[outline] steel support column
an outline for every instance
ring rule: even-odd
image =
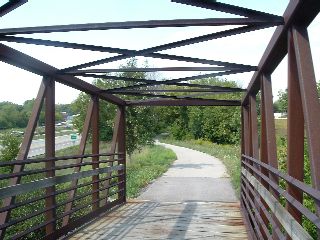
[[[46,86],[42,81],[36,98],[33,107],[25,132],[19,151],[17,158],[17,160],[22,160],[27,159],[31,144],[38,121],[43,102],[45,95],[46,90]],[[7,222],[10,216],[11,210],[0,213],[0,225],[1,225]],[[14,203],[16,197],[10,197],[5,199],[4,199],[2,203],[2,207],[7,207]],[[18,173],[23,171],[25,165],[14,165],[12,173]],[[9,186],[13,186],[20,183],[21,177],[10,178]],[[3,239],[5,234],[5,230],[0,230],[0,239]]]
[[[46,86],[45,103],[45,154],[46,158],[51,158],[55,157],[55,82],[53,78],[44,77],[44,82]],[[55,192],[55,186],[46,188],[46,195],[50,195],[45,200],[45,205],[47,209],[53,208],[45,213],[46,221],[50,222],[46,227],[46,235],[50,234],[54,232],[56,228],[56,224],[55,220],[56,216],[56,209],[51,207],[56,206],[55,196],[53,195]],[[46,169],[51,169],[55,168],[55,161],[53,160],[51,161],[46,161],[45,165]],[[46,178],[55,177],[55,170],[51,170],[46,173]]]
[[[91,122],[92,134],[92,154],[99,154],[99,99],[96,95],[92,97],[93,105],[92,118]],[[99,208],[99,200],[98,202],[99,196],[99,184],[98,179],[99,181],[99,175],[93,175],[92,178],[93,185],[92,186],[93,193],[92,195],[93,209],[91,210],[95,210]],[[99,158],[97,155],[96,157],[92,157],[92,168],[94,169],[98,169],[99,167]]]
[[[312,179],[313,185],[318,191],[320,188],[320,121],[320,108],[314,71],[312,57],[308,35],[307,28],[305,27],[293,27],[292,30],[294,47],[298,73],[300,89],[301,93],[303,110],[305,122],[308,141],[309,156],[310,160]],[[319,216],[320,211],[320,207],[317,203],[317,211]]]
[[[119,178],[119,182],[123,181],[123,183],[119,184],[119,188],[124,190],[119,193],[118,197],[121,201],[126,202],[126,133],[125,135],[126,129],[125,107],[123,106],[119,106],[118,108],[121,113],[120,116],[119,126],[118,135],[118,152],[122,154],[121,156],[120,154],[121,161],[119,161],[119,164],[123,164],[124,165],[124,169],[119,171],[118,175],[122,174]]]
[[[289,175],[294,178],[303,182],[304,172],[304,121],[301,96],[298,75],[296,57],[294,52],[294,48],[292,35],[292,31],[289,31],[288,36],[288,111],[288,123],[287,131],[288,135],[287,154],[287,170]],[[288,193],[294,197],[298,202],[303,203],[303,192],[299,189],[288,183],[287,188]],[[302,214],[288,202],[286,204],[287,209],[292,216],[300,223],[302,222]]]
[[[89,133],[93,108],[93,101],[90,101],[87,111],[86,117],[84,123],[83,129],[81,137],[81,140],[79,148],[79,155],[83,155],[85,152],[86,144]],[[62,227],[68,224],[71,217],[71,214],[67,214],[63,219]],[[65,213],[68,213],[72,208],[74,200],[70,202],[65,205]],[[76,194],[76,189],[69,191],[68,201],[69,200],[73,200]],[[78,179],[76,179],[71,182],[71,187],[76,187],[78,183]],[[74,172],[80,172],[82,166],[78,166],[74,168]],[[83,162],[83,158],[80,158],[76,160],[76,164],[80,164]]]

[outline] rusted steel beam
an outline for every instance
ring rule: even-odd
[[[214,90],[222,90],[222,91],[226,90],[243,92],[245,89],[240,88],[224,87],[212,85],[198,84],[190,83],[182,82],[184,83],[173,81],[175,82],[166,81],[162,81],[167,85],[180,86],[185,87],[189,87],[206,88]],[[139,82],[151,84],[159,82],[160,81],[155,80],[141,79],[124,77],[112,76],[103,75],[89,74],[81,75],[83,76],[92,77],[110,80],[116,80],[132,82]],[[117,88],[100,90],[101,92],[105,92],[109,93],[123,91],[128,91],[130,92],[128,88],[126,87],[119,87]],[[201,75],[184,78],[179,78],[179,80],[180,81],[192,80],[193,78],[197,78],[201,76],[201,78],[216,76],[217,76],[216,72],[211,74]],[[134,85],[129,87],[135,88],[140,86],[138,85]],[[139,90],[133,90],[131,91],[135,91],[139,92]],[[171,79],[174,80],[178,80],[178,79]]]
[[[115,53],[122,54],[136,54],[137,50],[132,50],[117,48],[100,46],[96,46],[83,44],[64,42],[48,40],[29,38],[10,36],[0,36],[0,40],[10,42],[14,42],[31,44],[60,47],[67,48],[87,50],[94,51]],[[198,63],[213,65],[221,66],[232,69],[243,69],[241,68],[251,69],[252,71],[256,71],[258,67],[247,65],[227,62],[212,60],[181,56],[172,55],[160,53],[150,53],[146,54],[140,54],[140,56],[150,57],[164,59],[180,61]]]
[[[96,23],[82,24],[59,25],[34,27],[0,29],[0,35],[30,34],[35,33],[45,33],[60,32],[81,31],[100,30],[121,29],[144,28],[174,27],[204,26],[212,26],[235,25],[258,25],[271,24],[276,25],[280,24],[279,21],[271,21],[268,19],[264,19],[232,18],[209,18],[205,19],[184,19],[162,20],[137,21],[117,22]]]
[[[161,94],[145,93],[129,92],[125,92],[123,93],[119,93],[117,94],[126,95],[138,96],[145,97],[153,97],[155,99],[177,99],[194,100],[212,100],[210,99],[202,98],[192,97],[189,95],[175,96],[177,95],[165,95]]]
[[[56,81],[68,86],[79,90],[89,94],[97,94],[100,98],[105,100],[114,104],[121,105],[126,104],[123,100],[117,97],[110,94],[103,93],[99,93],[99,88],[80,79],[76,78],[72,76],[62,75],[57,74],[58,69],[54,67],[40,61],[23,53],[18,51],[3,44],[0,44],[0,61],[2,61],[15,66],[26,70],[33,73],[43,76],[47,76],[52,78]]]
[[[68,72],[80,69],[98,65],[108,63],[125,59],[131,57],[162,51],[174,48],[180,47],[212,40],[226,37],[238,34],[245,33],[265,28],[271,25],[262,25],[260,26],[245,26],[239,27],[232,29],[218,32],[191,38],[178,41],[157,46],[144,49],[134,52],[130,54],[126,54],[105,58],[98,60],[93,61],[66,68],[61,70],[61,72]]]
[[[81,137],[81,140],[79,148],[79,155],[83,155],[85,151],[86,144],[89,133],[93,108],[93,101],[91,100],[88,106],[87,111],[86,117],[85,119]],[[68,199],[70,200],[74,199],[75,195],[76,195],[76,187],[78,183],[78,179],[76,179],[71,182],[71,187],[74,187],[75,189],[71,190],[68,195]],[[62,225],[62,226],[66,226],[69,222],[71,217],[71,215],[67,215],[63,218]],[[73,203],[73,201],[72,201],[67,204],[66,204],[64,212],[68,212],[72,209]],[[83,162],[83,158],[79,158],[76,160],[76,164],[80,164]],[[81,166],[74,168],[74,172],[80,172],[81,168]]]
[[[94,69],[80,70],[68,72],[68,74],[76,75],[79,73],[100,73],[121,72],[149,72],[170,71],[218,71],[224,71],[234,69],[234,68],[220,67],[164,67],[160,68],[125,68],[109,69],[111,68],[103,69]],[[237,68],[235,68],[235,69],[239,69]]]
[[[261,96],[263,99],[263,105],[262,112],[261,121],[263,121],[264,129],[264,142],[266,149],[266,154],[264,157],[265,161],[261,161],[267,163],[271,166],[277,169],[278,168],[276,140],[275,133],[275,126],[273,108],[273,98],[272,94],[271,75],[264,75],[261,79],[261,83],[262,87],[261,92]],[[279,182],[278,177],[273,174],[268,174],[271,180],[278,184]],[[261,145],[262,148],[262,142]]]
[[[1,6],[0,7],[0,17],[4,16],[5,15],[19,7],[29,1],[27,0],[9,0],[8,2]]]
[[[45,84],[42,81],[36,98],[33,107],[25,132],[19,151],[17,158],[17,161],[22,161],[28,157],[29,152],[35,129],[37,125],[43,102],[45,96],[46,88]],[[0,225],[5,224],[9,220],[10,214],[10,210],[0,213]],[[7,207],[13,204],[15,200],[15,197],[9,197],[4,199],[2,203],[2,208]],[[13,166],[13,170],[12,173],[18,173],[22,172],[24,168],[24,164],[18,164]],[[15,177],[10,179],[9,186],[12,186],[20,183],[21,177]],[[5,234],[5,230],[0,230],[0,239],[3,239]]]
[[[287,167],[288,175],[303,182],[304,174],[304,121],[302,105],[302,100],[300,90],[298,75],[297,65],[294,47],[293,43],[292,30],[288,32],[288,102],[288,123],[287,132],[288,136],[287,163]],[[298,203],[303,203],[303,192],[299,189],[287,182],[287,189],[288,193],[294,197]],[[289,213],[300,223],[302,223],[302,214],[287,201],[286,206]]]
[[[144,87],[162,85],[176,85],[176,84],[181,82],[195,80],[213,77],[230,75],[240,73],[246,72],[252,70],[229,70],[231,71],[226,71],[222,72],[212,73],[187,77],[173,79],[169,80],[155,81],[150,80],[144,81],[147,83],[135,85],[110,89],[110,90],[115,91],[134,89],[138,87]],[[140,81],[143,82],[143,79],[139,80],[136,79],[136,81]],[[119,80],[122,79],[123,81],[123,78],[118,78]],[[106,77],[111,79],[112,77],[108,76],[110,77]]]
[[[126,93],[138,93],[153,92],[151,93],[157,92],[164,93],[168,92],[172,93],[179,92],[183,93],[188,92],[194,93],[192,92],[209,93],[209,94],[216,93],[228,93],[243,92],[246,90],[242,89],[239,90],[235,88],[236,89],[229,88],[231,89],[221,89],[221,90],[217,88],[218,89],[139,89],[135,90],[117,91],[109,91],[112,93],[119,93],[117,94]]]
[[[126,188],[126,180],[127,182],[126,173],[126,114],[126,110],[124,106],[118,106],[118,111],[120,111],[119,127],[118,132],[118,138],[117,136],[118,142],[118,151],[122,153],[123,153],[122,159],[118,163],[123,165],[124,166],[123,170],[118,171],[118,175],[121,175],[118,179],[119,182],[123,182],[118,186],[118,190],[123,189],[124,191],[119,192],[118,197],[118,199],[122,202],[126,202],[126,193],[127,195]]]
[[[95,96],[93,96],[92,99],[93,103],[93,107],[91,120],[92,138],[92,154],[99,154],[99,143],[100,139],[99,138],[99,99]],[[92,194],[92,202],[94,203],[92,206],[92,210],[94,211],[98,209],[99,207],[99,202],[97,201],[99,198],[99,192],[97,191],[99,188],[99,183],[96,182],[99,180],[99,175],[93,175],[92,178],[93,186],[92,184],[93,191],[96,191],[96,192]],[[92,161],[93,165],[92,164],[92,169],[98,169],[99,167],[99,158],[98,156],[96,157],[92,157]]]
[[[111,144],[110,151],[111,153],[115,153],[117,148],[118,143],[119,131],[120,124],[121,118],[121,113],[120,109],[118,109],[114,120],[113,134]],[[110,192],[108,188],[105,192],[106,197],[107,196],[101,203],[102,206],[107,204],[108,200],[109,192]],[[110,185],[111,178],[103,182],[103,186],[106,187]],[[114,156],[110,156],[110,160],[113,161],[115,156],[113,155]],[[107,176],[107,177],[111,177],[112,173],[108,173]],[[109,166],[113,166],[113,162],[110,162]],[[117,156],[117,158],[120,158],[120,156]],[[119,162],[118,163],[119,165]]]
[[[264,74],[261,79],[261,97],[263,100],[261,103],[262,108],[261,111],[261,161],[268,164],[273,167],[277,169],[278,167],[277,153],[275,131],[275,126],[273,108],[273,100],[272,91],[271,76]],[[273,196],[279,199],[279,195],[269,184],[262,180],[262,185],[267,185],[266,188],[271,192]],[[268,175],[271,180],[277,185],[279,185],[279,180],[278,176],[274,174],[269,172]],[[275,229],[280,228],[280,224],[274,214],[272,214],[276,225],[272,227]],[[275,239],[279,239],[278,238],[275,232],[271,233]]]
[[[275,15],[255,10],[237,6],[227,4],[219,2],[214,1],[202,0],[172,0],[172,2],[173,2],[194,6],[209,9],[222,12],[229,13],[246,17],[251,18],[261,19],[261,18],[266,20],[264,21],[272,21],[276,22],[280,24],[284,22],[283,21],[282,17]]]
[[[44,77],[44,84],[46,85],[45,102],[45,154],[46,158],[51,158],[55,157],[55,82],[52,78],[48,77]],[[56,218],[56,210],[55,208],[45,212],[45,217],[46,221],[51,222],[50,224],[46,225],[46,234],[50,234],[55,231],[56,227],[56,223],[54,219]],[[46,195],[51,195],[45,199],[45,207],[49,209],[56,205],[56,202],[54,194],[55,192],[55,186],[45,188]],[[48,169],[55,168],[55,161],[47,161],[44,166]],[[48,178],[55,177],[55,169],[50,171],[46,172],[46,177]]]
[[[212,100],[188,99],[177,99],[173,100],[161,99],[151,99],[149,100],[128,101],[127,100],[127,105],[130,106],[238,106],[242,105],[240,101],[232,100]]]
[[[283,26],[278,26],[275,31],[260,61],[258,65],[258,71],[255,72],[249,84],[247,93],[242,100],[243,104],[247,104],[248,100],[249,94],[255,94],[259,91],[260,87],[260,78],[262,73],[271,74],[276,68],[280,63],[287,53],[287,32],[290,27],[295,24],[299,26],[303,26],[307,27],[313,20],[318,14],[320,10],[320,2],[317,0],[300,1],[296,0],[291,0],[283,16],[285,23]]]
[[[320,128],[319,120],[320,118],[320,107],[313,64],[307,28],[303,27],[293,27],[292,32],[295,55],[298,73],[299,84],[302,102],[303,113],[305,122],[307,137],[312,178],[312,182],[315,189],[320,190],[320,134],[319,136]],[[318,215],[320,214],[320,205],[319,202],[316,206]]]

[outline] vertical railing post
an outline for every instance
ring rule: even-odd
[[[278,169],[277,150],[276,146],[275,125],[273,107],[273,102],[272,89],[271,78],[270,74],[262,74],[261,81],[261,161],[277,169]],[[273,227],[272,235],[274,239],[279,239],[278,232],[280,228],[280,224],[276,217],[273,215],[274,222],[277,225]],[[271,179],[275,184],[279,185],[279,181],[278,177],[274,174],[265,170],[261,171]],[[280,195],[269,186],[269,190],[277,199]],[[267,187],[268,185],[265,181],[261,182]]]
[[[55,157],[55,81],[51,78],[44,78],[44,83],[46,84],[45,105],[45,155],[47,159]],[[51,186],[46,188],[46,195],[50,195],[45,199],[45,204],[46,208],[52,208],[52,209],[45,212],[46,221],[51,222],[46,225],[46,235],[50,234],[54,232],[56,228],[56,224],[55,220],[56,216],[56,208],[53,208],[56,204],[55,197],[54,192],[55,194],[55,186]],[[51,161],[46,161],[45,166],[47,170],[52,169],[46,172],[46,178],[55,177],[55,161],[53,160]]]
[[[287,133],[288,137],[287,150],[288,151],[287,158],[287,170],[289,175],[294,178],[298,180],[303,181],[304,173],[304,121],[301,96],[298,75],[296,59],[295,55],[292,35],[292,31],[289,31],[288,36],[288,110],[287,108],[288,116],[288,122]],[[288,183],[287,188],[288,193],[294,197],[296,201],[303,203],[303,192],[299,189]],[[286,206],[290,214],[300,223],[302,222],[302,214],[287,201]]]
[[[119,157],[121,157],[121,161],[118,162],[124,166],[124,169],[119,171],[119,174],[123,174],[119,177],[119,181],[124,183],[119,184],[119,189],[123,189],[123,190],[118,196],[118,197],[122,202],[126,202],[126,133],[125,135],[126,129],[126,123],[125,110],[125,106],[119,106],[119,111],[121,112],[120,117],[118,135],[118,152],[123,154]]]
[[[113,154],[115,154],[116,153],[118,140],[119,134],[118,135],[120,125],[121,115],[121,111],[118,109],[114,120],[113,133],[110,149],[110,153]],[[103,182],[103,187],[107,189],[103,192],[105,192],[106,198],[101,201],[101,206],[106,205],[108,202],[108,197],[110,193],[110,188],[108,188],[110,185],[111,180],[112,172],[111,172],[107,174],[107,180]],[[113,166],[113,162],[115,159],[115,155],[111,155],[109,159],[111,161],[109,164],[110,167]],[[116,157],[119,158],[119,156]]]
[[[86,145],[89,134],[90,127],[93,108],[93,101],[91,100],[88,106],[83,128],[81,138],[79,149],[79,155],[83,155],[85,152]],[[78,179],[76,179],[71,182],[71,188],[76,188],[69,191],[68,196],[68,200],[71,201],[66,204],[64,214],[69,213],[72,209],[74,201],[74,197],[75,197],[77,191],[76,187],[78,183]],[[71,214],[67,214],[63,219],[62,226],[66,226],[69,222],[71,217]],[[74,168],[74,172],[80,172],[82,166],[78,166]],[[83,158],[80,158],[76,160],[76,164],[80,164],[83,162]]]
[[[99,99],[96,95],[92,97],[93,104],[92,117],[91,121],[92,135],[92,154],[99,154]],[[96,175],[92,176],[92,183],[93,181],[92,188],[93,191],[92,196],[92,200],[93,204],[92,206],[92,210],[95,210],[99,208],[99,200],[98,202],[99,196],[99,184],[98,179],[99,181],[99,175]],[[93,158],[92,156],[92,168],[94,169],[98,169],[99,167],[99,158],[98,156],[94,156]]]
[[[292,27],[292,33],[296,60],[299,79],[299,83],[306,130],[307,136],[309,157],[310,161],[312,179],[313,187],[320,191],[320,120],[320,106],[318,96],[315,76],[307,28],[305,27]],[[318,216],[320,213],[320,205],[316,204]]]
[[[44,98],[45,98],[46,87],[43,81],[42,81],[39,89],[38,94],[35,100],[31,114],[25,132],[19,151],[17,158],[17,160],[22,160],[27,159],[30,148],[39,117],[42,107]],[[0,213],[0,225],[1,225],[7,222],[10,216],[10,210]],[[11,197],[4,199],[2,203],[2,207],[7,207],[11,205],[15,201],[15,197]],[[18,173],[23,171],[25,165],[14,165],[12,173]],[[10,179],[9,186],[12,186],[20,183],[21,177],[15,177]],[[0,230],[0,239],[3,239],[5,234],[5,230]]]

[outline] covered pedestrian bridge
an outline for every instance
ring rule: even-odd
[[[67,236],[76,238],[73,231],[87,224],[93,237],[98,232],[100,216],[108,212],[101,224],[113,226],[118,225],[108,238],[117,240],[130,227],[129,223],[145,217],[151,222],[170,215],[177,218],[183,211],[184,224],[196,215],[189,214],[196,203],[189,203],[187,210],[171,203],[159,203],[127,202],[126,191],[126,108],[144,106],[231,106],[241,108],[242,137],[241,146],[241,184],[240,205],[211,203],[199,205],[196,221],[202,225],[204,231],[214,231],[218,218],[211,218],[209,223],[205,221],[205,213],[210,210],[223,212],[225,208],[240,214],[231,221],[226,213],[224,219],[235,231],[244,221],[249,239],[313,239],[301,224],[307,220],[319,234],[320,230],[320,109],[315,74],[308,35],[308,27],[319,13],[320,2],[316,0],[291,0],[282,17],[251,9],[211,0],[171,0],[172,7],[178,10],[181,4],[235,15],[229,18],[183,19],[95,23],[0,29],[0,60],[43,77],[17,159],[9,162],[0,162],[0,167],[11,167],[13,172],[1,175],[0,239],[56,239]],[[107,31],[113,29],[185,28],[190,26],[194,27],[213,26],[229,26],[223,30],[173,42],[137,50],[53,40],[35,37],[50,33],[84,32],[89,34],[92,30]],[[163,51],[171,49],[260,30],[272,27],[276,28],[259,62],[255,66],[196,57],[164,53]],[[55,157],[55,83],[60,83],[91,95],[83,128],[78,155]],[[288,81],[288,133],[287,172],[278,171],[278,165],[273,108],[272,83],[271,75],[286,55],[288,59],[288,79],[282,81]],[[101,53],[112,53],[115,55],[61,69],[56,68],[7,45],[9,42],[48,46],[60,48],[95,51]],[[103,101],[115,104],[117,108],[111,150],[107,152],[99,152],[99,107]],[[175,61],[178,66],[117,69],[98,66],[137,56]],[[192,81],[213,77],[224,76],[252,71],[252,77],[246,89],[208,85]],[[205,72],[209,73],[163,80],[118,77],[107,74],[118,71],[139,72],[175,71],[186,72]],[[42,107],[45,109],[45,157],[28,159],[28,153]],[[102,89],[83,80],[83,77],[128,81],[131,85],[109,89]],[[5,17],[17,8],[22,9],[28,4],[26,0],[9,0],[0,7],[0,17]],[[305,133],[310,164],[312,185],[304,183],[304,137]],[[92,140],[92,153],[84,154],[87,140],[90,133]],[[310,209],[303,204],[304,195],[314,201],[314,209]],[[27,206],[34,206],[34,210],[23,215],[17,215],[17,209],[23,209]],[[151,229],[139,229],[134,239],[143,238],[144,232]],[[242,99],[227,98],[234,93],[242,93]],[[43,167],[31,170],[27,166],[32,164]],[[125,97],[134,95],[142,99],[129,100]],[[31,219],[36,219],[36,224],[30,225]],[[72,173],[66,173],[65,169],[73,169]],[[154,210],[154,216],[145,214]],[[169,91],[165,86],[174,86]],[[225,239],[234,237],[226,234]],[[172,215],[173,208],[178,213]],[[168,234],[169,239],[176,236]],[[199,64],[191,66],[187,63]]]

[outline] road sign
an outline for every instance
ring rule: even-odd
[[[74,141],[77,140],[77,134],[72,134],[70,135],[71,139],[72,140]]]

